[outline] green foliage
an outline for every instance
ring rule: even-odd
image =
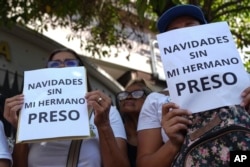
[[[128,44],[126,39],[131,35],[125,29],[128,25],[135,30],[145,31],[149,30],[157,34],[156,26],[155,28],[157,17],[159,16],[167,9],[177,4],[194,4],[200,6],[204,12],[208,21],[211,22],[222,21],[226,20],[230,26],[238,47],[242,49],[248,47],[250,44],[250,35],[249,31],[250,27],[250,0],[216,0],[212,1],[208,0],[136,0],[134,1],[128,0],[48,0],[0,0],[0,26],[10,26],[14,24],[31,25],[39,32],[46,30],[49,26],[54,28],[61,27],[66,27],[71,29],[73,33],[68,35],[68,39],[79,38],[86,47],[85,49],[92,53],[93,55],[104,56],[108,56],[111,46],[119,47],[124,44],[128,48],[134,47]],[[249,67],[249,57],[245,58],[246,67]],[[103,46],[107,46],[108,49],[103,50]],[[84,43],[85,39],[87,39],[87,43]],[[140,38],[140,34],[136,37]]]
[[[244,57],[245,62],[244,65],[248,73],[250,73],[250,51],[246,51]]]
[[[122,44],[126,44],[126,35],[122,28],[118,29],[116,26],[119,22],[122,27],[124,27],[124,16],[121,15],[121,8],[127,10],[130,0],[120,0],[118,1],[108,0],[59,0],[2,0],[0,2],[1,9],[0,10],[0,26],[10,26],[14,24],[31,25],[36,31],[40,32],[47,30],[48,26],[55,28],[59,27],[64,28],[70,28],[73,33],[68,35],[68,39],[70,40],[74,38],[80,38],[83,43],[85,38],[87,41],[86,49],[94,55],[96,54],[104,56],[108,53],[107,50],[101,50],[102,46],[116,46],[118,47]],[[85,35],[87,31],[89,34]]]
[[[203,11],[208,22],[227,21],[230,27],[236,43],[238,48],[241,49],[248,48],[250,44],[250,35],[249,31],[250,27],[250,0],[216,0],[212,1],[208,0],[171,0],[150,0],[146,2],[150,5],[146,6],[149,8],[153,7],[154,11],[159,15],[164,11],[173,6],[179,4],[193,4],[201,7]],[[245,56],[244,61],[246,69],[250,72],[249,61],[249,56]],[[143,8],[144,12],[148,10]],[[141,10],[140,13],[144,13]],[[153,28],[152,31],[156,31]],[[247,55],[247,53],[244,54]],[[139,0],[142,1],[144,0]],[[156,27],[151,27],[154,28]]]

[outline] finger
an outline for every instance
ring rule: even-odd
[[[95,113],[109,112],[109,111],[111,104],[111,99],[102,92],[100,91],[94,91],[87,94],[86,95],[88,106],[94,107],[93,108],[95,111]]]
[[[10,117],[14,117],[12,118],[18,117],[20,111],[23,105],[24,104],[18,104],[16,105],[11,108],[10,109],[9,113]]]
[[[86,93],[85,97],[88,102],[94,101],[92,102],[96,101],[94,102],[99,102],[99,103],[107,100],[107,98],[105,94],[100,91],[96,90],[97,91],[94,91]]]
[[[243,91],[241,95],[242,96],[242,100],[240,105],[243,107],[246,107],[250,105],[250,87],[249,87]]]
[[[177,116],[173,117],[173,118],[166,121],[167,126],[171,127],[172,126],[178,125],[179,124],[188,125],[192,124],[191,120],[188,119],[188,117],[178,116]]]
[[[85,96],[86,99],[90,99],[91,98],[92,100],[93,96],[100,95],[101,93],[101,91],[97,90],[93,90],[95,91],[87,92]]]
[[[188,130],[188,126],[186,124],[178,123],[179,124],[174,124],[174,125],[166,129],[166,133],[171,136],[172,135],[180,132],[187,131]]]
[[[174,120],[178,118],[184,118],[188,120],[189,117],[192,113],[186,110],[180,109],[172,109],[170,112],[163,116],[163,120],[167,121],[167,122],[171,120],[173,121]]]
[[[167,114],[170,110],[174,108],[178,108],[178,107],[175,103],[169,102],[170,103],[163,104],[162,109],[162,117]]]
[[[96,95],[89,96],[87,100],[88,105],[94,107],[98,107],[102,106],[105,107],[108,102],[109,105],[109,100],[106,96],[95,94]]]
[[[17,108],[17,109],[13,111],[16,111],[18,109],[22,109],[21,108],[24,102],[24,100],[23,96],[17,96],[19,97],[15,97],[6,99],[5,103],[4,112],[4,116],[9,116],[13,114],[10,110],[14,110],[12,109],[13,107]]]
[[[246,88],[241,94],[242,97],[244,97],[248,95],[249,93],[250,95],[250,87]]]
[[[17,95],[13,97],[9,98],[8,97],[5,101],[4,112],[4,118],[15,127],[17,126],[18,118],[18,116],[19,112],[23,105],[24,101],[24,97],[21,93],[21,95]]]

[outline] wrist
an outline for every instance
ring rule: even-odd
[[[175,143],[169,140],[169,141],[166,142],[166,143],[170,149],[172,153],[172,154],[177,155],[179,152],[181,148],[182,144],[178,145],[180,144],[175,144]]]
[[[111,126],[109,122],[105,122],[107,123],[104,123],[96,125],[96,126],[99,131],[102,130],[100,131],[105,131],[111,129]]]

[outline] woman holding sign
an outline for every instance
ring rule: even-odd
[[[171,102],[168,96],[158,93],[153,93],[148,96],[143,106],[139,117],[138,128],[138,143],[137,166],[140,167],[156,167],[167,167],[174,166],[178,167],[187,165],[188,166],[229,166],[229,150],[233,148],[241,150],[249,150],[250,146],[249,137],[250,133],[250,116],[247,110],[249,110],[250,100],[250,86],[241,93],[242,100],[241,104],[234,106],[228,106],[213,110],[193,114],[189,111],[182,109],[176,104]],[[207,23],[203,13],[199,7],[192,5],[178,5],[166,11],[160,18],[157,25],[160,33],[181,28],[196,26]],[[216,131],[222,129],[225,127],[237,127],[238,123],[243,126],[231,133],[229,132],[226,136],[222,138],[223,131]],[[194,150],[195,147],[189,147],[197,141],[201,141],[196,144],[199,150],[187,156],[183,153],[188,153]],[[214,138],[218,137],[218,143],[213,142],[209,135],[213,135]],[[204,147],[207,138],[211,139],[208,143],[210,147]],[[203,103],[209,103],[210,99],[208,99]],[[241,128],[245,131],[240,131]],[[225,147],[224,143],[228,144]]]
[[[111,106],[111,99],[101,91],[96,90],[96,91],[89,91],[85,96],[88,105],[91,109],[90,126],[95,136],[89,139],[85,139],[76,147],[80,147],[79,153],[79,157],[72,157],[77,161],[76,166],[81,167],[96,167],[100,166],[107,167],[129,167],[129,162],[126,153],[127,150],[126,145],[126,136],[123,124],[119,113],[115,108]],[[50,141],[52,142],[30,143],[29,146],[27,162],[28,160],[28,167],[36,166],[57,167],[64,167],[71,163],[68,157],[74,155],[74,152],[69,153],[71,141]],[[67,49],[60,49],[51,53],[47,66],[49,68],[57,68],[70,67],[83,66],[83,63],[78,55],[73,50]],[[13,126],[17,127],[18,118],[18,114],[24,102],[24,95],[19,95],[6,99],[5,103],[4,116]],[[90,86],[88,83],[88,89],[90,90]],[[14,163],[18,164],[14,159]]]

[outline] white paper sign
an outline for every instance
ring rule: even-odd
[[[241,101],[240,95],[243,90],[250,85],[249,77],[245,70],[228,25],[226,22],[220,22],[178,29],[157,35],[161,57],[163,63],[166,80],[170,94],[171,100],[179,105],[182,109],[187,109],[194,113],[229,105],[239,104]]]
[[[84,67],[70,67],[68,68],[49,68],[30,71],[26,71],[24,74],[24,87],[23,91],[24,97],[24,104],[21,110],[17,135],[17,142],[30,142],[40,140],[55,140],[67,138],[67,139],[82,138],[90,135],[89,121],[86,101],[84,97],[87,91],[86,71]]]

